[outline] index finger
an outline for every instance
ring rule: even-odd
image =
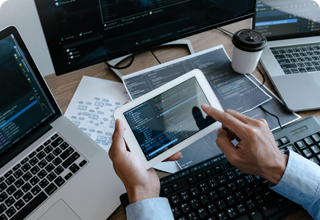
[[[244,128],[248,126],[230,114],[225,112],[223,112],[213,107],[206,104],[202,104],[201,107],[205,113],[206,113],[212,117],[216,120],[220,122],[226,127],[232,130],[239,136],[241,136],[245,134],[245,130]]]

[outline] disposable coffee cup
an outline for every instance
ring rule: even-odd
[[[267,44],[267,38],[257,31],[250,29],[244,29],[239,31],[234,34],[232,40],[233,44],[232,67],[235,72],[243,74],[252,73],[255,69],[260,59],[262,53]]]

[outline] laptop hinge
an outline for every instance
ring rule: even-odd
[[[0,168],[2,167],[20,153],[28,147],[51,129],[52,129],[52,126],[50,124],[46,124],[39,128],[38,128],[36,132],[31,135],[30,136],[30,137],[20,143],[19,143],[15,146],[10,147],[14,149],[11,150],[9,148],[8,152],[5,152],[0,158]]]

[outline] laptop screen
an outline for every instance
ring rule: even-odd
[[[256,4],[256,14],[254,20],[254,28],[263,34],[269,39],[287,39],[290,37],[298,37],[320,35],[320,0],[264,0],[260,1],[258,0]]]
[[[54,109],[51,105],[40,84],[30,66],[26,58],[24,53],[19,46],[13,34],[12,34],[0,40],[0,99],[1,103],[0,108],[0,156],[7,150],[29,133],[38,127],[47,119],[55,113]]]

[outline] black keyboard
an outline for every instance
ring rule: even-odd
[[[87,163],[87,160],[61,137],[57,134],[54,134],[35,150],[16,164],[2,176],[0,176],[0,220],[21,220],[25,218],[37,208],[41,204],[54,193]]]
[[[283,47],[271,48],[271,51],[274,55],[283,70],[285,74],[295,74],[302,73],[315,72],[320,71],[320,43],[314,44],[303,45],[291,47]]]
[[[269,182],[257,176],[248,175],[243,173],[227,161],[224,155],[220,155],[161,179],[161,192],[160,196],[167,197],[170,203],[175,220],[196,220],[200,219],[211,220],[225,220],[234,219],[238,220],[281,219],[287,215],[297,210],[300,206],[283,197],[276,193],[268,187]],[[287,126],[280,130],[273,132],[276,141],[281,151],[292,150],[302,155],[315,163],[319,164],[320,160],[320,124],[314,117],[310,117]],[[124,208],[128,205],[128,198],[126,193],[119,197]]]

